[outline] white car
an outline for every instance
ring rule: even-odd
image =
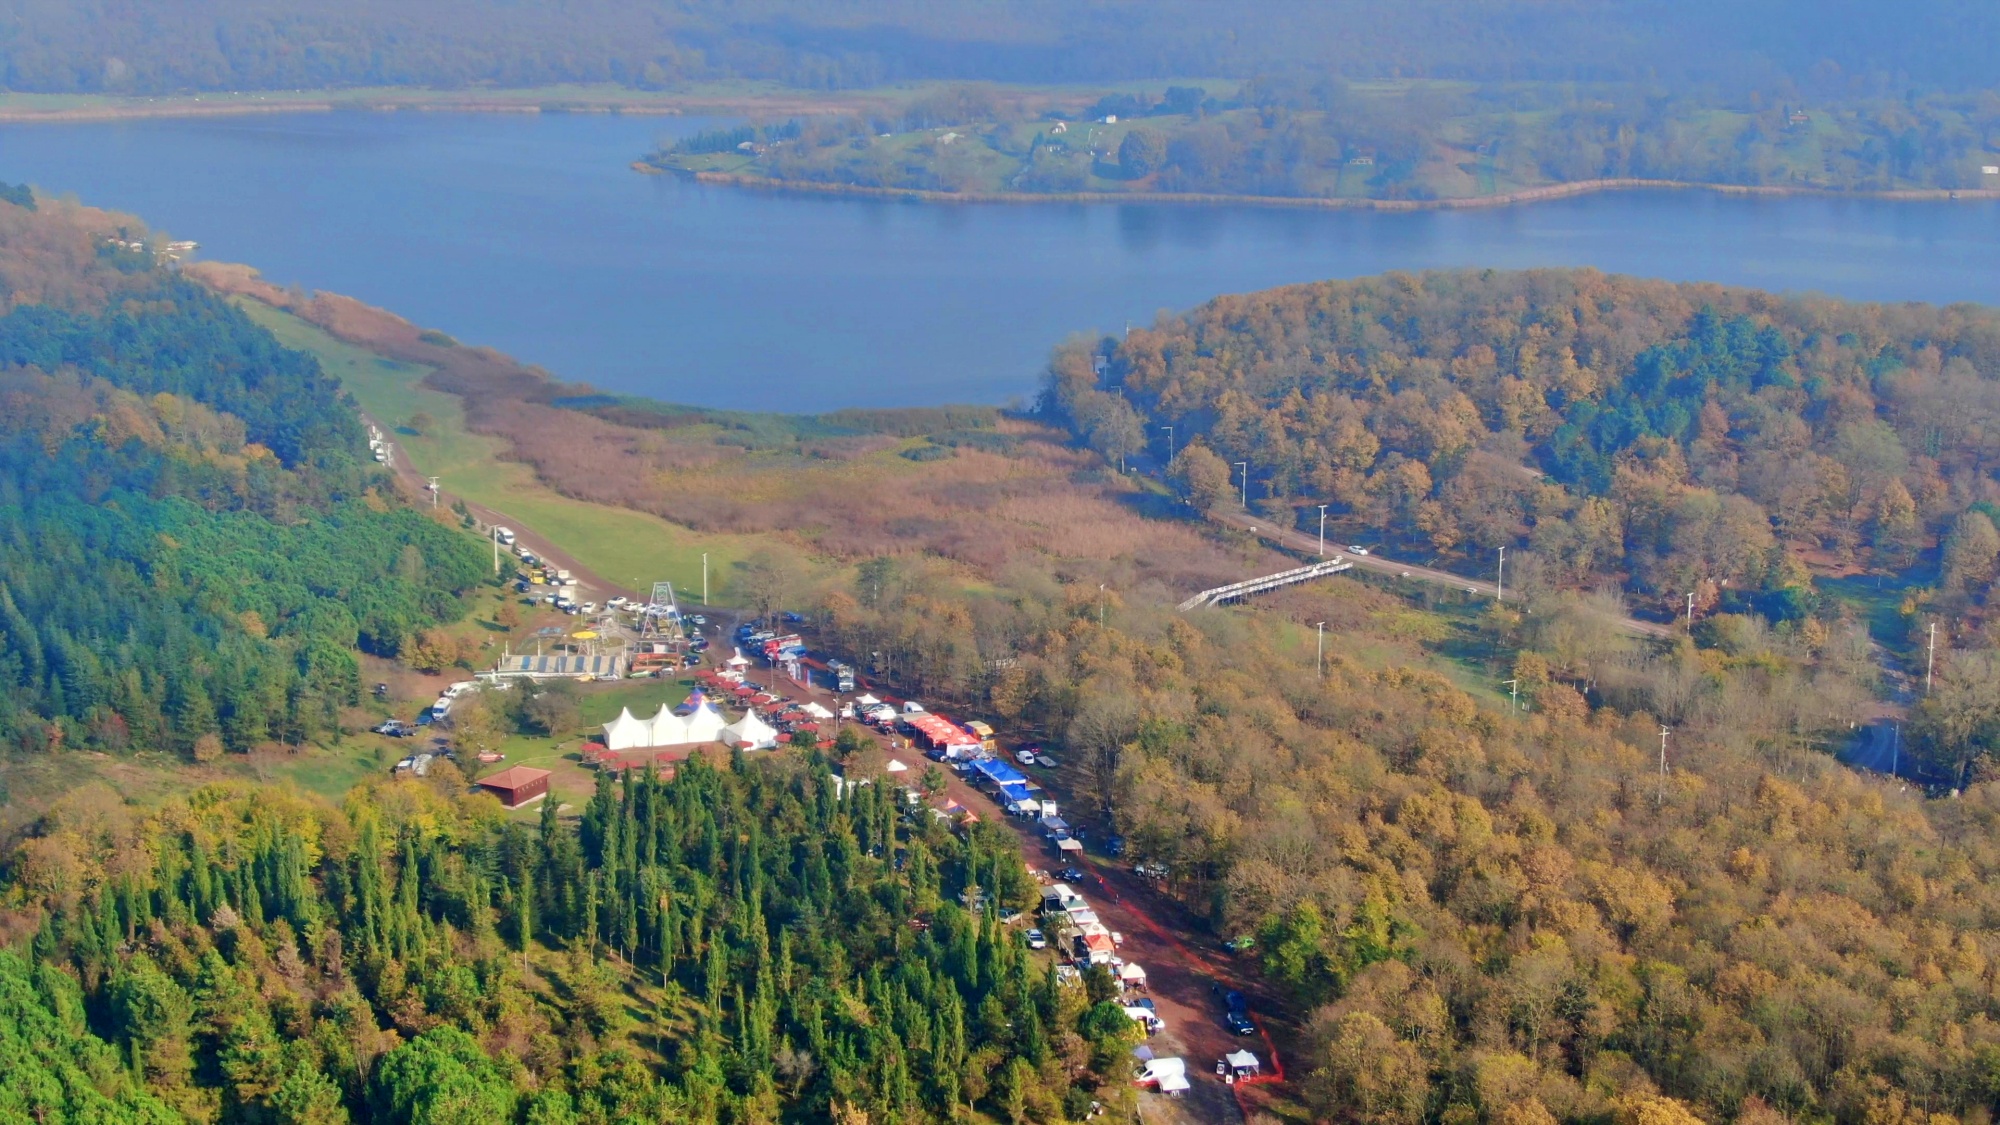
[[[922,713],[926,710],[921,704],[915,701],[906,701],[903,705],[902,709],[905,714],[917,714]]]
[[[1032,765],[1036,763],[1037,754],[1032,750],[1024,749],[1016,752],[1017,761],[1025,765]]]
[[[623,596],[615,596],[607,600],[606,607],[615,609],[625,607],[628,603],[628,599]]]
[[[1357,545],[1351,545],[1348,549],[1353,553],[1360,556],[1368,556],[1370,552],[1367,548]]]

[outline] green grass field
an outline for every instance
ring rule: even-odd
[[[498,511],[553,542],[606,579],[642,590],[655,581],[673,581],[686,594],[699,598],[703,552],[708,553],[711,604],[732,605],[728,585],[735,564],[769,541],[755,536],[703,534],[644,513],[565,498],[540,483],[529,466],[501,459],[502,442],[467,431],[459,399],[421,386],[428,368],[389,360],[339,340],[303,320],[257,301],[238,302],[252,319],[271,330],[285,345],[310,352],[352,392],[363,410],[393,436],[398,455],[422,474],[439,476],[443,491]],[[418,413],[430,416],[421,433],[401,432]]]

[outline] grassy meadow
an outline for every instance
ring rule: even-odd
[[[532,466],[503,458],[505,442],[469,431],[459,397],[422,387],[427,368],[386,358],[340,340],[297,317],[252,299],[239,302],[247,313],[289,346],[310,352],[353,393],[362,410],[393,436],[397,454],[424,476],[438,475],[444,492],[503,513],[548,538],[604,578],[641,590],[655,581],[673,581],[680,589],[699,594],[702,553],[709,554],[711,603],[730,605],[729,581],[736,565],[764,543],[761,536],[698,533],[646,513],[561,495],[540,482]],[[429,417],[417,433],[408,424],[421,414]]]

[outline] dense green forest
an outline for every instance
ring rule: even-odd
[[[1659,81],[1678,88],[1710,84],[1732,92],[1807,81],[1901,95],[1907,87],[1963,89],[1991,86],[1990,44],[2000,39],[2000,16],[1978,0],[1919,0],[1890,7],[1853,0],[1796,0],[1750,5],[1711,0],[1484,0],[1327,0],[1303,5],[1279,0],[1221,5],[1199,0],[1002,0],[998,3],[922,0],[692,0],[670,5],[594,0],[551,6],[428,0],[420,4],[315,0],[144,0],[121,4],[10,0],[0,7],[0,82],[13,91],[141,93],[392,85],[456,86],[607,82],[656,87],[703,78],[763,78],[813,88],[872,86],[916,79],[1089,83],[1205,75],[1245,77],[1307,70],[1358,79],[1428,77],[1484,81]]]
[[[1732,97],[1649,84],[1349,82],[1322,73],[1259,78],[1221,92],[1183,85],[1047,104],[976,86],[944,90],[886,114],[802,120],[697,134],[649,158],[663,169],[748,176],[782,182],[967,193],[1191,193],[1327,199],[1356,198],[1419,200],[1502,195],[1559,183],[1624,178],[1823,190],[2000,189],[2000,177],[1982,171],[2000,158],[2000,97],[1991,92],[1871,95],[1837,83],[1817,96],[1793,82]]]
[[[488,577],[477,543],[383,495],[385,480],[368,456],[359,414],[312,357],[285,349],[227,302],[154,266],[153,255],[108,244],[116,218],[68,206],[29,211],[0,203],[0,275],[11,298],[0,324],[0,633],[0,740],[28,750],[148,748],[206,757],[275,741],[295,745],[336,730],[338,710],[360,697],[356,647],[393,656],[408,636],[463,614],[456,595]]]
[[[1905,612],[1947,615],[1976,636],[2000,547],[1993,539],[1995,436],[2000,430],[2000,316],[1974,307],[1883,306],[1605,276],[1591,271],[1480,272],[1388,276],[1225,297],[1114,342],[1059,353],[1045,404],[1109,457],[1163,449],[1161,425],[1175,425],[1179,443],[1171,473],[1197,507],[1233,502],[1241,487],[1228,463],[1248,461],[1252,505],[1314,531],[1322,503],[1338,535],[1386,541],[1392,551],[1486,573],[1503,546],[1520,591],[1615,584],[1665,617],[1723,606],[1783,621],[1813,616],[1813,573],[1866,573],[1918,580]]]
[[[896,789],[866,785],[840,790],[820,758],[745,762],[721,770],[692,758],[670,782],[631,772],[616,789],[607,774],[577,822],[546,803],[539,827],[503,816],[490,796],[467,797],[457,774],[356,790],[341,809],[265,791],[214,787],[148,813],[75,801],[58,808],[8,857],[5,919],[32,932],[26,956],[0,952],[0,1116],[48,1121],[416,1122],[449,1125],[524,1123],[926,1121],[963,1119],[974,1108],[1012,1121],[1080,1119],[1094,1098],[1121,1103],[1134,1031],[1105,974],[1064,982],[996,919],[999,904],[1027,905],[1035,893],[1009,833],[981,825],[963,836],[925,816],[905,817]]]

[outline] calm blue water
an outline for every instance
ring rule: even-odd
[[[1006,400],[1031,394],[1049,347],[1073,331],[1112,331],[1226,291],[1422,267],[1567,265],[1877,299],[2000,303],[2000,205],[1744,199],[1693,193],[1613,194],[1497,211],[1390,214],[1114,205],[936,206],[752,193],[635,174],[627,166],[659,137],[706,127],[696,119],[402,113],[0,127],[0,177],[141,215],[157,228],[202,242],[204,256],[253,263],[274,281],[342,292],[601,388],[699,404],[785,410]]]

